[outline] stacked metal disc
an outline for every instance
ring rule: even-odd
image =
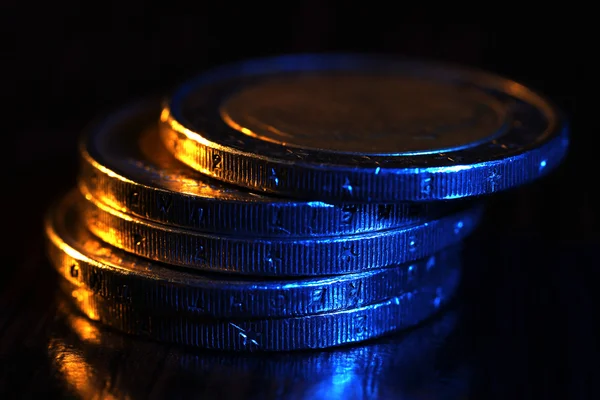
[[[123,108],[93,127],[82,139],[78,186],[49,211],[46,224],[50,258],[61,275],[63,289],[87,316],[130,334],[204,348],[272,351],[330,347],[364,340],[414,325],[430,316],[453,295],[461,276],[461,241],[475,229],[482,215],[479,197],[535,180],[557,166],[567,151],[568,133],[563,117],[547,100],[522,85],[485,72],[415,61],[360,55],[294,55],[248,61],[211,70],[175,90],[165,101],[148,100]]]

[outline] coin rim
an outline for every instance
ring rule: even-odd
[[[337,347],[344,344],[360,342],[414,326],[438,313],[447,304],[452,300],[460,284],[460,270],[423,290],[417,290],[377,303],[357,308],[290,318],[226,319],[200,318],[186,315],[172,314],[154,316],[150,313],[122,304],[118,304],[90,293],[77,297],[73,290],[87,290],[83,288],[74,288],[70,282],[63,279],[58,286],[66,295],[71,294],[74,305],[87,316],[126,333],[149,337],[169,343],[177,343],[195,347],[233,350],[240,351],[281,351]],[[363,316],[375,316],[375,320],[383,320],[383,326],[370,322],[372,318],[367,319],[376,332],[366,330],[359,335],[352,335],[352,329],[356,329],[356,322]],[[244,334],[255,330],[261,332],[261,338],[268,338],[257,348],[244,342]],[[429,302],[441,286],[446,294],[438,307]],[[186,328],[185,330],[174,332],[173,323]],[[329,328],[326,335],[314,335],[314,332],[326,333],[325,328]],[[332,336],[329,332],[338,328],[338,334]],[[418,305],[410,300],[413,296],[417,297]],[[285,333],[286,329],[297,334],[293,336]],[[202,344],[203,339],[209,336],[214,337]],[[302,342],[294,341],[301,334]],[[384,320],[384,316],[392,317]]]
[[[151,212],[150,208],[157,205],[158,196],[170,196],[173,202],[189,206],[188,208],[209,207],[216,205],[227,207],[244,207],[250,214],[261,213],[272,219],[276,213],[289,213],[284,220],[291,223],[283,223],[282,229],[265,230],[257,233],[273,236],[297,235],[305,229],[307,236],[330,236],[350,233],[351,231],[366,232],[399,227],[422,221],[430,216],[437,215],[446,210],[444,205],[392,203],[394,218],[386,223],[379,223],[377,216],[377,207],[384,204],[346,204],[342,207],[355,207],[360,211],[354,216],[352,224],[343,224],[338,214],[342,213],[341,205],[333,205],[318,201],[305,201],[293,199],[283,199],[257,193],[237,199],[229,198],[216,198],[208,196],[182,193],[160,186],[153,186],[150,179],[145,179],[141,169],[133,178],[124,169],[110,165],[109,159],[94,144],[98,135],[108,135],[123,124],[130,122],[136,118],[141,120],[155,108],[157,124],[161,106],[160,99],[150,99],[131,103],[94,123],[81,136],[79,144],[80,166],[78,177],[78,185],[84,195],[88,192],[98,199],[104,199],[108,193],[111,200],[109,205],[122,211],[145,219],[158,213]],[[327,219],[333,221],[328,225],[337,226],[334,230],[314,229],[315,233],[308,233],[309,229],[304,228],[307,214],[312,214],[316,208],[326,215]],[[160,217],[151,217],[153,221],[196,230],[207,230],[222,231],[223,227],[215,224],[201,227],[180,218],[165,216],[159,213]],[[127,207],[128,200],[133,193],[149,201],[140,203],[139,211]],[[258,232],[248,229],[241,229],[242,223],[235,223],[228,231],[253,234]],[[213,179],[217,186],[220,182],[191,169],[198,179]],[[415,209],[419,215],[409,215],[408,208]],[[98,181],[95,185],[92,181],[93,175]],[[228,190],[237,191],[234,186]]]
[[[99,274],[108,275],[114,283],[127,281],[128,277],[144,283],[137,286],[147,286],[148,291],[153,293],[158,290],[168,296],[169,291],[178,292],[177,287],[200,291],[220,287],[227,292],[254,293],[259,297],[265,297],[287,293],[287,303],[302,300],[317,290],[324,289],[329,293],[338,286],[341,293],[347,286],[357,281],[361,284],[362,290],[356,300],[348,301],[348,305],[325,304],[315,312],[330,312],[347,308],[371,304],[393,297],[392,293],[400,293],[428,281],[435,276],[460,267],[462,245],[458,245],[443,249],[432,256],[438,258],[433,275],[428,270],[431,257],[405,264],[333,277],[311,277],[292,280],[278,280],[242,279],[238,276],[222,277],[198,274],[187,271],[174,269],[153,261],[142,259],[123,250],[107,245],[89,231],[89,238],[109,249],[114,256],[121,259],[120,263],[98,254],[91,254],[85,250],[71,232],[75,225],[82,223],[81,216],[77,211],[78,194],[70,192],[46,214],[45,231],[50,261],[59,274],[74,285],[82,286],[102,297],[116,301],[120,299],[127,303],[120,293],[108,293],[106,287],[99,291],[89,286],[90,275],[94,269]],[[380,278],[389,277],[390,272],[395,269],[403,276],[408,274],[408,268],[418,268],[417,282],[405,284],[407,279],[398,280],[397,290],[386,286],[385,292],[390,294],[385,296],[371,295],[367,292],[375,293],[374,289],[379,285],[389,281],[379,282]],[[235,311],[223,312],[224,307],[212,307],[212,311],[201,312],[190,310],[191,306],[183,298],[180,304],[158,307],[192,315],[233,316],[240,317]],[[301,311],[296,307],[285,307],[283,311],[269,309],[264,312],[253,312],[254,307],[248,305],[248,317],[288,317],[312,314],[312,311]],[[150,298],[138,296],[134,302],[132,293],[131,300],[141,307],[153,307],[158,300],[154,295]],[[75,265],[78,269],[78,276],[74,278],[66,268]],[[219,301],[216,303],[225,303],[229,300]],[[105,281],[100,275],[99,280]],[[185,295],[186,300],[191,296]]]
[[[374,201],[378,202],[406,200],[420,201],[456,198],[495,192],[525,183],[544,175],[554,168],[565,155],[568,144],[568,122],[560,110],[546,98],[529,88],[503,77],[471,68],[404,59],[363,55],[313,55],[307,54],[257,59],[216,68],[181,86],[170,98],[165,100],[161,120],[161,136],[167,147],[177,158],[199,171],[221,180],[270,193],[277,193],[303,198],[310,198],[333,202],[339,201],[346,195],[345,201]],[[515,144],[511,138],[522,136],[514,129],[494,141],[461,150],[435,154],[375,157],[296,149],[252,138],[232,128],[218,118],[204,120],[209,124],[202,128],[190,123],[183,114],[182,104],[190,93],[218,81],[274,72],[363,69],[386,71],[411,68],[445,79],[461,79],[469,84],[479,84],[482,88],[493,89],[523,100],[536,108],[546,116],[549,124],[544,131],[534,135],[526,145]],[[343,192],[340,184],[328,189],[317,187],[315,182],[325,180],[332,174],[342,174],[358,182],[357,187],[397,186],[405,189],[386,192],[366,192],[361,189],[348,194]],[[409,180],[424,174],[437,174],[477,182],[465,189],[461,187],[443,188],[453,183],[444,182],[434,183],[434,190],[425,193]],[[265,171],[272,170],[275,174],[292,168],[297,175],[305,175],[311,181],[298,188],[297,184],[307,180],[298,178],[291,187],[275,184],[266,178]],[[527,173],[515,180],[504,175],[494,184],[485,183],[496,173],[496,168],[508,163],[514,173],[525,168]],[[202,158],[212,154],[230,158],[227,172],[217,171],[208,167]],[[168,143],[174,135],[190,149],[178,152]],[[215,113],[210,104],[209,118]],[[253,175],[245,178],[249,170]]]
[[[432,220],[404,227],[382,231],[332,237],[291,237],[287,238],[224,236],[181,229],[132,217],[110,207],[89,196],[80,202],[84,223],[92,233],[107,243],[144,258],[195,270],[233,274],[269,276],[311,276],[338,275],[410,262],[431,255],[444,248],[460,241],[469,235],[479,226],[484,210],[483,205],[478,205]],[[256,264],[247,260],[240,263],[233,253],[246,252],[251,256],[280,250],[282,257],[280,265],[268,267],[265,259]],[[209,254],[229,255],[227,264],[220,262],[216,265],[197,257],[197,253],[184,255],[179,249],[182,245],[196,249],[202,247]],[[397,246],[396,258],[388,261],[379,259],[377,255],[369,252],[366,242],[374,245]],[[353,251],[349,243],[367,250],[364,255],[359,252],[356,258],[352,257],[345,263],[340,261],[342,251]],[[290,258],[292,253],[297,257],[311,257],[317,250],[310,251],[309,246],[319,246],[323,259],[317,258],[311,262]],[[458,222],[464,222],[457,232],[452,232]],[[135,244],[138,234],[143,243]],[[417,243],[409,244],[413,236]]]

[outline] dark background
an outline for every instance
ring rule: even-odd
[[[502,343],[505,355],[499,362],[514,373],[493,371],[477,381],[486,398],[510,393],[510,398],[554,397],[587,398],[592,378],[588,364],[595,349],[596,326],[591,322],[592,298],[597,261],[593,253],[599,244],[597,199],[593,194],[592,162],[597,157],[590,125],[585,125],[579,111],[584,93],[592,90],[585,72],[592,52],[585,49],[592,28],[567,7],[539,10],[533,17],[524,17],[519,9],[496,8],[479,16],[468,16],[469,24],[431,22],[436,5],[428,4],[413,10],[380,9],[369,5],[332,4],[314,1],[276,4],[248,2],[238,5],[229,2],[201,3],[184,7],[170,2],[150,6],[141,1],[91,3],[81,2],[16,3],[4,1],[2,15],[8,61],[4,66],[4,138],[10,139],[4,150],[6,185],[3,196],[3,217],[11,239],[4,240],[6,265],[0,274],[0,354],[6,365],[19,365],[21,373],[0,376],[4,389],[23,394],[32,390],[27,380],[36,375],[39,388],[55,387],[49,367],[38,367],[37,343],[45,335],[42,321],[53,317],[41,306],[48,283],[31,284],[48,278],[41,245],[42,216],[49,203],[74,182],[76,171],[76,140],[82,129],[95,117],[142,96],[168,92],[175,85],[211,66],[250,57],[296,52],[351,51],[384,52],[466,64],[490,70],[529,85],[549,96],[566,113],[572,124],[572,145],[566,163],[544,181],[493,197],[483,234],[490,252],[488,267],[478,272],[475,295],[490,324],[471,339],[485,343],[491,337]],[[521,322],[501,332],[491,330],[503,324],[504,319]]]
[[[138,97],[167,92],[179,83],[212,66],[249,57],[295,52],[350,51],[385,52],[462,63],[490,70],[530,85],[546,94],[565,111],[573,125],[571,156],[561,175],[570,177],[548,183],[556,188],[532,207],[543,208],[545,234],[565,237],[589,237],[597,218],[591,197],[593,183],[586,177],[595,158],[594,135],[582,126],[577,105],[577,94],[593,92],[593,82],[584,73],[593,67],[592,27],[568,8],[544,9],[535,19],[510,10],[494,9],[495,16],[470,17],[480,23],[424,23],[435,16],[428,6],[400,10],[342,6],[324,2],[310,1],[271,6],[244,3],[240,5],[217,2],[185,7],[176,2],[151,6],[142,1],[106,2],[96,7],[73,1],[46,4],[14,3],[4,15],[9,31],[8,40],[9,58],[4,97],[8,106],[5,129],[11,141],[9,155],[17,159],[8,168],[14,170],[15,185],[24,171],[36,164],[49,166],[75,158],[77,136],[90,120]],[[33,192],[23,201],[33,210],[39,210],[39,178],[26,184]],[[53,175],[53,182],[67,177]],[[512,206],[503,210],[512,214]],[[9,213],[20,219],[19,213]]]

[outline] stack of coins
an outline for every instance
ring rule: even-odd
[[[547,100],[518,83],[480,71],[416,61],[361,55],[294,55],[255,60],[217,68],[177,88],[166,101],[148,99],[124,108],[94,126],[83,138],[80,148],[81,166],[77,187],[48,212],[46,223],[50,259],[62,277],[61,286],[85,315],[125,332],[202,348],[271,351],[329,347],[361,341],[417,324],[432,314],[456,292],[461,270],[461,241],[475,229],[483,213],[480,197],[532,181],[558,166],[566,152],[569,136],[564,118]]]

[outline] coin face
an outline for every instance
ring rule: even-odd
[[[251,137],[291,147],[337,152],[369,154],[426,153],[455,150],[473,146],[500,134],[507,119],[505,105],[477,87],[446,82],[411,78],[400,75],[329,74],[294,74],[269,79],[242,89],[227,99],[220,108],[220,115],[228,125]]]
[[[174,92],[161,113],[161,138],[168,150],[184,163],[219,180],[262,192],[330,203],[357,203],[446,200],[499,192],[537,179],[557,167],[565,156],[569,141],[569,126],[562,113],[541,95],[521,84],[485,71],[415,60],[359,54],[307,54],[258,59],[216,68],[183,85]]]

